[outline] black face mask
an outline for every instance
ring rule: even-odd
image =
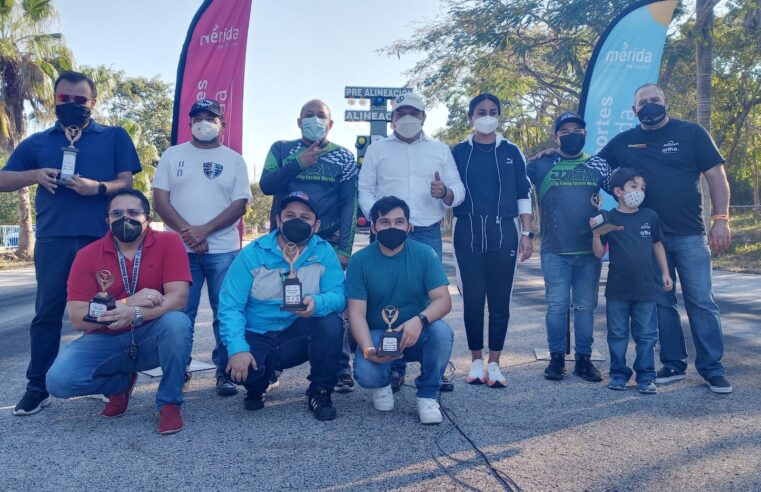
[[[376,235],[379,242],[387,248],[393,250],[400,246],[406,239],[408,235],[407,231],[395,228],[389,228],[378,231]]]
[[[298,218],[295,218],[282,223],[282,233],[288,241],[296,244],[297,245],[301,245],[307,242],[312,237],[312,226],[306,222]]]
[[[111,223],[111,230],[114,236],[121,242],[130,243],[138,239],[142,232],[142,224],[136,220],[127,217],[123,217]]]
[[[578,155],[582,150],[585,144],[585,135],[580,133],[571,133],[559,137],[560,143],[560,150],[565,154],[572,156]]]
[[[659,123],[666,117],[666,107],[663,105],[655,103],[647,103],[636,113],[641,123],[651,126]]]
[[[58,119],[64,127],[72,126],[83,127],[89,119],[91,115],[91,111],[89,107],[70,102],[68,103],[62,104],[55,106],[55,111]]]

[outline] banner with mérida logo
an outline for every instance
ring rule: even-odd
[[[172,135],[172,145],[190,140],[191,136],[188,112],[195,101],[203,99],[215,100],[220,104],[226,124],[222,134],[222,143],[240,153],[242,149],[243,95],[247,37],[250,17],[251,0],[205,0],[196,13],[189,28],[179,61],[175,93]]]
[[[588,133],[584,151],[590,154],[597,154],[613,136],[638,124],[637,116],[632,109],[635,89],[646,83],[657,83],[667,31],[677,4],[677,0],[643,0],[628,7],[610,25],[597,44],[587,68],[579,109],[579,114],[586,120]]]

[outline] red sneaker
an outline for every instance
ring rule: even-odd
[[[164,404],[160,410],[160,414],[158,432],[163,435],[166,435],[176,433],[182,430],[184,424],[181,412],[179,406],[174,404]]]
[[[111,395],[109,395],[109,401],[104,408],[101,414],[104,417],[118,417],[123,415],[126,413],[129,399],[134,388],[137,378],[137,373],[132,373],[129,381],[129,385],[126,391],[122,393]]]

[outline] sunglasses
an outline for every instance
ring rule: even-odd
[[[113,219],[117,220],[121,218],[126,214],[131,218],[137,218],[145,213],[145,211],[137,209],[115,209],[108,212],[109,217]]]
[[[84,96],[65,94],[56,94],[55,97],[56,101],[62,103],[66,103],[73,102],[80,105],[84,105],[89,101],[94,100],[94,98],[89,98]]]

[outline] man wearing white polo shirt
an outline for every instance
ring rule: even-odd
[[[211,359],[216,366],[217,392],[220,396],[232,396],[238,392],[225,371],[228,361],[226,349],[220,341],[217,307],[223,279],[230,265],[242,247],[237,225],[244,213],[248,202],[252,199],[246,163],[240,154],[221,144],[220,138],[224,120],[219,103],[211,100],[199,100],[190,109],[192,140],[169,148],[161,156],[153,183],[154,206],[168,227],[180,234],[187,250],[193,282],[190,288],[185,312],[194,326],[204,280],[207,284],[208,295],[213,314],[213,327],[216,343]]]
[[[440,223],[447,209],[459,205],[464,199],[465,191],[449,147],[425,134],[422,129],[426,116],[424,103],[418,94],[409,93],[398,96],[392,103],[392,126],[394,131],[391,136],[374,143],[368,147],[359,175],[359,203],[365,216],[369,217],[370,210],[376,201],[387,196],[398,196],[410,206],[411,238],[429,245],[442,257],[442,247]]]
[[[407,93],[399,96],[392,101],[392,126],[394,130],[392,135],[369,146],[366,152],[359,176],[359,203],[365,217],[369,217],[372,206],[382,197],[395,196],[403,200],[410,208],[409,222],[412,227],[409,237],[432,247],[442,260],[442,243],[440,223],[447,209],[457,206],[464,201],[465,190],[451,152],[447,145],[425,134],[422,129],[426,117],[424,101],[417,94]],[[403,384],[406,371],[404,362],[396,361],[392,366],[392,388],[395,393]],[[452,391],[453,386],[444,378],[441,391]]]

